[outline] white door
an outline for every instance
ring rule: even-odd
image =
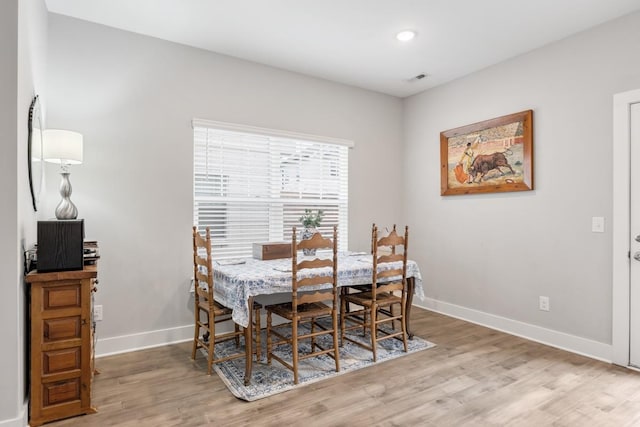
[[[630,222],[629,226],[630,232],[630,286],[629,293],[630,297],[629,316],[630,320],[629,335],[630,352],[629,357],[629,364],[636,367],[640,367],[640,103],[630,104]]]
[[[640,365],[640,360],[638,348],[640,333],[640,275],[637,269],[640,263],[633,258],[640,249],[640,242],[636,242],[635,238],[640,232],[638,220],[640,216],[639,198],[640,194],[640,134],[639,112],[640,98],[640,89],[615,94],[613,98],[613,181],[612,244],[612,262],[613,266],[612,285],[612,336],[611,361],[619,366]],[[632,338],[634,349],[630,350]],[[630,133],[633,127],[633,137]],[[630,312],[634,313],[633,319]]]

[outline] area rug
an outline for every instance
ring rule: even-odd
[[[274,360],[269,366],[266,361],[266,332],[262,331],[262,360],[257,364],[254,360],[251,383],[248,387],[244,385],[245,362],[243,358],[215,364],[214,369],[233,395],[242,400],[253,401],[286,391],[373,365],[372,352],[345,340],[343,347],[339,348],[340,356],[340,372],[336,372],[334,360],[330,356],[324,355],[310,358],[299,362],[299,385],[293,385],[293,372]],[[381,363],[410,354],[435,347],[433,343],[418,337],[408,340],[408,352],[404,353],[402,341],[395,339],[388,339],[378,343],[377,352],[377,364]],[[216,345],[216,355],[221,357],[230,352],[236,352],[235,345],[232,340]],[[290,346],[282,345],[277,348],[276,353],[288,361],[292,360]],[[361,332],[352,331],[349,336],[365,343],[369,343],[369,335],[363,336]],[[308,340],[299,342],[302,352],[308,352],[310,345]],[[318,342],[322,345],[321,339],[331,340],[330,336],[318,337]]]

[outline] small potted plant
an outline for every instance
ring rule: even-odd
[[[312,209],[305,209],[305,213],[298,219],[306,229],[314,229],[320,226],[322,220],[323,214],[323,210],[318,210],[314,213]]]
[[[312,237],[317,231],[317,227],[319,227],[321,223],[323,216],[323,210],[319,209],[315,212],[311,209],[305,209],[305,213],[298,219],[304,227],[304,229],[301,236],[302,240],[308,239]],[[315,255],[315,249],[305,249],[303,251],[304,255]]]

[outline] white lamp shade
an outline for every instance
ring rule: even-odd
[[[83,138],[82,134],[73,131],[53,129],[48,129],[44,131],[43,140],[43,159],[47,162],[53,163],[76,164],[81,164],[83,160]]]

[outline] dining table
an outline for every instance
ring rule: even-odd
[[[253,313],[249,308],[253,306],[254,298],[267,295],[292,293],[291,279],[292,259],[288,258],[269,260],[261,260],[253,258],[237,258],[213,261],[214,279],[214,298],[221,304],[232,309],[233,321],[245,329],[246,366],[244,384],[250,384],[252,367],[252,351],[253,339],[252,335]],[[337,265],[338,287],[371,284],[373,269],[373,259],[371,253],[361,252],[339,252]],[[420,300],[424,299],[424,293],[420,271],[416,262],[412,260],[407,260],[407,273],[406,326],[409,339],[413,338],[410,327],[410,314],[414,293]],[[319,251],[317,255],[307,256],[311,259],[316,258],[330,257],[332,253]],[[397,268],[399,263],[390,263],[384,269]],[[331,284],[317,285],[318,289],[331,287]],[[304,277],[305,272],[299,272],[297,277]],[[299,262],[304,257],[298,257]]]

